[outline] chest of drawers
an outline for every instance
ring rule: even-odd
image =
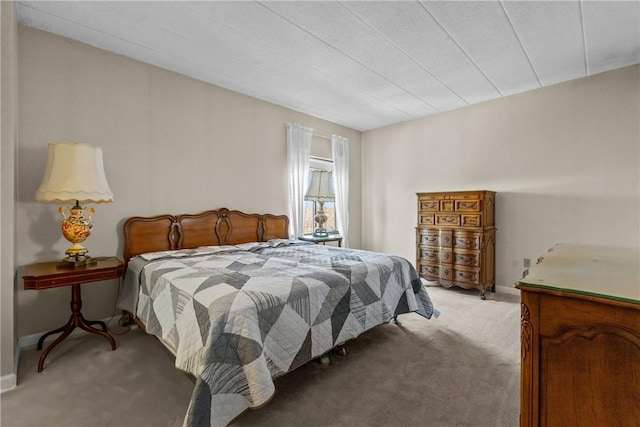
[[[479,288],[483,300],[487,289],[495,290],[495,191],[472,191],[417,193],[418,201],[418,222],[416,230],[416,266],[420,276],[430,281],[435,281],[446,287],[457,286],[465,288]]]

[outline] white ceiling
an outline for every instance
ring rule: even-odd
[[[361,1],[245,1],[241,2],[141,1],[18,1],[15,6],[19,22],[283,106],[359,130],[368,130],[633,64],[640,63],[640,1],[569,1],[547,2],[476,1],[468,2],[393,1],[383,2]]]

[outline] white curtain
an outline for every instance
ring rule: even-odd
[[[348,248],[349,214],[349,209],[348,205],[349,195],[349,139],[336,135],[332,135],[332,155],[334,163],[335,205],[338,231],[343,235],[343,246]]]
[[[294,238],[304,235],[304,194],[306,190],[310,151],[313,129],[304,127],[296,124],[287,123],[286,127],[287,131],[287,156],[288,178],[289,202],[289,237]]]

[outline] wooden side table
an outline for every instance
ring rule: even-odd
[[[318,244],[322,243],[323,245],[327,242],[338,242],[338,246],[341,247],[342,242],[343,238],[341,235],[330,235],[327,237],[315,237],[311,235],[312,236],[302,236],[297,238],[300,240],[312,242]]]
[[[62,332],[60,336],[44,350],[40,357],[38,365],[38,373],[43,370],[45,360],[50,351],[66,338],[77,326],[86,331],[103,336],[110,342],[112,350],[116,349],[115,339],[107,332],[106,324],[101,321],[89,321],[84,318],[81,312],[82,303],[81,298],[81,284],[114,279],[124,276],[125,270],[125,264],[115,257],[99,260],[94,264],[76,267],[70,267],[66,262],[47,262],[28,265],[24,268],[23,275],[24,289],[40,290],[65,286],[72,286],[71,299],[71,309],[72,313],[68,322],[64,325],[46,333],[39,339],[37,348],[41,351],[45,338],[51,335]],[[95,328],[91,325],[99,325],[102,330]]]

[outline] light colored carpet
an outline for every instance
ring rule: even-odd
[[[517,426],[519,410],[520,310],[519,296],[491,292],[485,301],[480,300],[478,291],[429,287],[428,291],[441,314],[437,320],[427,320],[413,314],[400,316],[400,325],[392,323],[375,328],[345,345],[348,353],[345,358],[331,353],[331,365],[327,367],[313,361],[276,380],[276,395],[262,408],[245,412],[232,423],[233,427],[256,426],[443,426]],[[115,336],[119,348],[112,352],[105,338],[81,333],[66,340],[50,353],[43,372],[37,373],[38,352],[34,348],[26,349],[21,356],[17,388],[0,395],[1,405],[0,419],[2,427],[35,426],[85,427],[114,426],[158,427],[181,426],[193,386],[193,380],[173,367],[172,356],[153,338],[135,329],[125,335]]]

